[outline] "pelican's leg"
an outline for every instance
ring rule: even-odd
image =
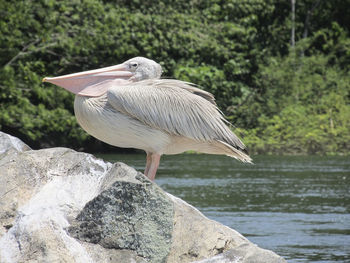
[[[147,175],[151,165],[151,153],[147,152],[146,163],[146,165],[144,173],[147,177]]]
[[[156,173],[159,165],[161,155],[156,153],[152,153],[151,156],[151,163],[147,174],[146,175],[149,179],[153,181],[155,178]]]

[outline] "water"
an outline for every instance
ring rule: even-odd
[[[350,157],[284,156],[254,156],[255,165],[242,164],[228,157],[222,156],[187,154],[173,156],[163,156],[161,162],[155,182],[166,191],[185,200],[199,209],[208,217],[224,224],[236,230],[261,247],[272,250],[291,262],[350,262]],[[142,172],[145,164],[145,155],[136,155],[107,155],[99,156],[109,161],[122,161]]]

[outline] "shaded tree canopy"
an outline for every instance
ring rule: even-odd
[[[107,1],[97,0],[66,0],[12,1],[0,0],[1,9],[0,24],[0,129],[21,138],[32,147],[66,146],[93,151],[106,149],[104,145],[87,135],[78,125],[74,117],[73,96],[63,89],[40,82],[44,76],[55,76],[117,64],[136,56],[144,56],[161,63],[165,76],[193,82],[215,95],[219,106],[236,129],[253,153],[349,153],[350,145],[350,86],[350,40],[349,36],[350,14],[344,12],[350,5],[350,0],[323,1],[319,0],[295,1],[295,16],[292,24],[291,2],[274,0],[199,0],[181,1],[158,0],[154,1],[122,0]],[[295,33],[295,45],[291,46],[291,28]]]

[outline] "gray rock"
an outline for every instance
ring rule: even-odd
[[[0,142],[0,218],[0,262],[148,262],[261,262],[286,262],[283,258],[270,251],[259,248],[237,232],[217,222],[208,219],[196,209],[180,199],[166,193],[142,174],[122,163],[113,164],[97,159],[91,155],[64,148],[54,148],[35,151],[17,141],[12,138],[0,133],[1,138],[5,138],[7,143]]]
[[[173,203],[165,193],[157,186],[151,182],[139,172],[131,181],[120,181],[117,179],[112,185],[102,192],[95,198],[86,204],[84,208],[78,215],[69,229],[69,233],[73,236],[83,241],[98,244],[106,248],[125,249],[129,249],[136,251],[137,255],[151,260],[151,262],[165,262],[171,246],[171,240],[173,228]],[[120,163],[115,166],[121,166]]]
[[[229,262],[240,263],[242,262],[247,263],[273,263],[286,262],[282,257],[276,256],[276,254],[271,251],[262,249],[251,243],[244,243],[232,249],[226,251],[213,257],[198,261],[192,263],[231,263]]]
[[[28,150],[30,150],[30,147],[17,138],[0,131],[0,157],[8,151],[10,150],[13,151],[22,152]]]

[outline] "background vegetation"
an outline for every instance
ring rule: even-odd
[[[54,76],[117,64],[135,56],[145,56],[160,62],[165,70],[165,76],[194,82],[214,94],[220,107],[249,147],[252,153],[301,153],[318,154],[349,153],[350,147],[350,40],[349,35],[350,13],[345,11],[350,7],[350,0],[295,0],[182,0],[178,1],[164,0],[145,1],[135,0],[62,0],[14,1],[0,0],[0,130],[19,137],[34,148],[54,146],[65,146],[92,151],[106,149],[104,145],[86,134],[77,124],[73,112],[73,95],[58,87],[40,82],[44,76]]]

